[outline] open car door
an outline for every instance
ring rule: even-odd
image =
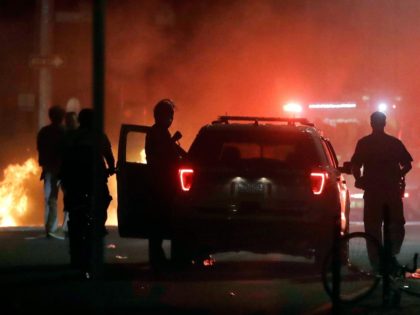
[[[148,168],[145,156],[145,142],[146,134],[150,127],[137,125],[129,125],[123,124],[120,130],[119,145],[118,149],[117,178],[118,206],[117,212],[118,218],[118,229],[120,237],[147,238],[149,234],[150,226],[149,214],[151,210],[150,190]]]

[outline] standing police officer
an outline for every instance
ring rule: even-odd
[[[78,129],[68,137],[63,152],[63,162],[60,174],[65,192],[64,201],[65,208],[69,213],[69,220],[68,225],[70,254],[72,266],[80,269],[85,277],[90,278],[92,258],[93,253],[89,245],[94,238],[101,240],[106,234],[105,224],[107,217],[107,209],[112,199],[107,186],[108,176],[115,174],[115,163],[110,142],[106,134],[102,134],[101,141],[98,145],[99,153],[94,150],[96,140],[93,125],[94,113],[92,109],[82,109],[78,115],[79,125]],[[96,205],[93,205],[93,199],[94,189],[97,193]],[[93,224],[99,226],[94,232]],[[97,177],[93,180],[94,171]]]
[[[360,139],[357,144],[355,151],[351,159],[352,165],[352,172],[356,180],[355,186],[364,190],[364,219],[365,231],[382,243],[382,228],[385,214],[388,218],[389,224],[388,229],[390,241],[390,249],[393,256],[393,264],[397,263],[395,257],[400,251],[405,235],[405,221],[403,212],[402,193],[402,186],[405,176],[412,168],[411,163],[413,159],[403,144],[400,140],[385,133],[386,117],[384,113],[380,112],[374,112],[370,118],[372,130],[371,134]],[[368,247],[369,256],[372,262],[378,262],[373,249]],[[363,175],[360,171],[363,166]]]
[[[162,246],[163,239],[168,233],[170,227],[169,224],[170,212],[177,187],[177,171],[178,163],[185,152],[177,143],[181,136],[178,131],[171,137],[169,129],[173,121],[174,113],[174,103],[168,99],[163,99],[156,104],[154,108],[154,115],[155,123],[147,133],[145,143],[145,148],[147,163],[150,168],[152,191],[152,211],[151,226],[149,240],[149,260],[152,268],[157,269],[163,267],[166,263],[166,258]]]

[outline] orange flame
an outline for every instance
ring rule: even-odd
[[[35,200],[31,199],[28,192],[32,183],[39,183],[39,177],[41,169],[34,158],[31,158],[22,164],[14,164],[8,165],[4,172],[4,178],[0,183],[0,227],[19,226],[28,223],[37,225],[42,222],[32,222],[34,219],[29,219],[31,215],[28,208],[34,207]],[[108,209],[108,216],[107,225],[117,225],[117,193],[116,176],[112,176],[108,182],[110,193],[113,199]],[[36,191],[42,195],[42,190]]]
[[[17,164],[10,164],[4,171],[4,179],[0,183],[0,226],[18,226],[18,217],[22,217],[27,213],[28,205],[27,190],[25,184],[32,178],[40,173],[40,170],[34,158],[29,158],[23,165]]]
[[[115,175],[110,178],[109,177],[108,185],[110,193],[113,199],[112,200],[110,205],[108,209],[108,218],[106,224],[107,225],[112,225],[117,226],[118,224],[117,213],[117,188],[116,177]],[[146,158],[145,149],[142,149],[139,153],[138,157],[138,161],[136,158],[136,162],[144,164],[146,164]]]

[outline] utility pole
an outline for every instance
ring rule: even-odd
[[[52,49],[52,41],[54,9],[54,0],[40,0],[40,57],[47,57],[51,55]],[[47,66],[41,66],[39,69],[39,96],[38,123],[39,129],[48,123],[47,115],[48,109],[51,105],[52,101],[52,80],[51,67]]]
[[[95,142],[92,158],[94,162],[94,168],[92,176],[94,185],[93,190],[93,197],[91,211],[91,217],[96,218],[101,202],[102,194],[98,180],[100,172],[96,157],[101,155],[104,124],[105,92],[105,14],[106,0],[94,0],[92,9],[93,23],[93,79],[93,96],[94,122]],[[104,252],[103,235],[103,231],[99,225],[98,220],[94,220],[91,243],[91,266],[92,276],[96,279],[100,279],[103,275]]]

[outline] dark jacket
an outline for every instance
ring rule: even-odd
[[[40,129],[37,135],[37,141],[38,159],[39,165],[43,168],[43,172],[53,172],[54,174],[58,174],[60,168],[61,162],[61,156],[60,147],[65,132],[63,127],[60,125],[50,124]]]
[[[65,139],[65,143],[62,149],[63,158],[63,162],[60,173],[60,177],[62,181],[65,190],[71,192],[77,192],[91,194],[93,185],[93,173],[96,167],[97,174],[96,182],[106,186],[109,170],[114,170],[115,164],[110,142],[107,136],[103,133],[101,142],[99,146],[99,154],[94,157],[93,153],[95,141],[94,136],[94,132],[88,129],[80,128],[70,134]]]
[[[357,144],[355,151],[351,159],[352,164],[359,168],[363,166],[363,184],[366,190],[377,191],[390,190],[398,190],[402,175],[401,172],[401,165],[413,162],[413,160],[410,154],[400,140],[385,133],[373,133],[360,139]]]
[[[145,149],[147,163],[149,167],[152,187],[155,198],[163,201],[170,202],[176,192],[177,178],[178,174],[177,173],[180,160],[179,147],[172,138],[168,130],[155,124],[150,129],[146,136]]]

